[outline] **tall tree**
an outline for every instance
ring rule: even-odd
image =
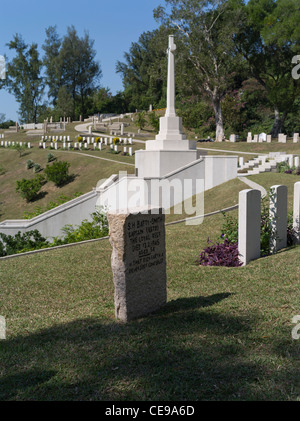
[[[300,85],[291,77],[292,59],[299,45],[300,37],[299,25],[300,15],[299,0],[250,0],[245,7],[247,15],[247,22],[237,38],[236,42],[245,59],[248,63],[252,75],[266,91],[268,103],[274,109],[274,121],[271,133],[273,137],[277,137],[280,132],[284,130],[284,124],[287,116],[294,108],[300,93]]]
[[[7,88],[10,93],[14,94],[16,101],[20,103],[19,113],[21,118],[21,122],[29,123],[30,122],[37,122],[38,118],[39,110],[42,100],[44,89],[44,83],[42,75],[41,77],[42,62],[39,58],[37,44],[27,45],[19,34],[16,34],[13,39],[8,45],[10,50],[15,50],[16,56],[7,65],[7,78],[5,82]]]
[[[163,93],[166,85],[166,81],[167,63],[166,59],[167,37],[168,31],[163,27],[159,28],[161,29],[142,33],[138,41],[133,43],[130,48],[129,52],[124,54],[125,62],[117,61],[116,71],[122,74],[125,95],[129,100],[129,105],[130,109],[148,109],[150,103],[157,107],[164,97]]]
[[[239,28],[238,23],[242,21],[243,15],[241,8],[242,0],[165,0],[165,6],[159,6],[154,12],[155,18],[175,31],[185,47],[186,53],[186,59],[189,63],[189,72],[188,77],[191,81],[194,91],[208,97],[213,107],[216,121],[216,139],[221,141],[224,137],[224,129],[221,103],[222,99],[233,85],[236,74],[241,63],[240,57],[237,53],[234,44],[234,39]]]
[[[46,38],[44,44],[41,46],[45,53],[43,59],[43,63],[45,67],[45,81],[48,87],[49,91],[49,97],[52,98],[53,105],[56,105],[59,89],[62,85],[62,78],[61,71],[58,58],[61,46],[61,40],[56,31],[56,26],[51,26],[46,29]]]
[[[73,118],[74,116],[77,104],[78,113],[85,115],[86,110],[85,99],[93,90],[98,88],[100,79],[102,75],[100,64],[95,60],[96,52],[93,47],[94,45],[94,41],[90,39],[87,33],[81,38],[78,35],[76,30],[73,26],[68,28],[67,33],[63,39],[57,60],[61,77],[61,84],[67,87],[68,92],[71,94],[74,102]]]

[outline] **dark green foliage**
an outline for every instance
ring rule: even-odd
[[[33,165],[34,171],[36,173],[37,173],[43,170],[42,169],[42,168],[40,164],[36,163]]]
[[[75,228],[71,225],[67,225],[61,230],[65,233],[64,239],[56,238],[53,245],[58,245],[74,243],[103,237],[108,235],[109,230],[107,216],[103,211],[97,211],[92,214],[92,219],[93,218],[91,222],[84,220],[81,225]]]
[[[159,125],[160,125],[159,121],[160,119],[158,115],[153,111],[152,112],[148,114],[149,123],[158,134],[159,130]]]
[[[42,66],[42,62],[39,58],[38,48],[37,44],[27,45],[23,40],[21,36],[17,34],[8,45],[9,49],[15,51],[15,57],[7,64],[7,78],[5,82],[5,85],[9,92],[12,93],[20,104],[19,113],[21,117],[21,121],[27,123],[37,122],[39,114],[39,110],[42,103],[42,99],[44,90],[44,83],[41,74]]]
[[[35,178],[31,179],[24,179],[17,181],[17,184],[16,191],[20,193],[21,197],[27,200],[27,202],[33,201],[37,199],[39,195],[39,193],[42,187],[45,183],[45,178],[41,175],[37,175]]]
[[[35,164],[34,161],[33,162],[30,158],[29,160],[27,160],[26,164],[26,168],[29,169],[33,168]]]
[[[54,182],[57,187],[60,187],[64,185],[68,182],[70,181],[70,177],[69,172],[70,163],[69,163],[65,161],[56,161],[51,165],[47,165],[45,170],[45,174],[47,178],[48,181],[50,181]]]
[[[49,244],[44,237],[43,238],[38,230],[32,230],[34,231],[29,231],[23,234],[19,231],[15,236],[7,235],[0,233],[0,237],[2,241],[0,241],[0,255],[1,257],[15,254],[27,251],[40,249],[48,246]]]
[[[139,113],[138,113],[135,121],[135,125],[142,131],[146,124],[145,112],[141,112]]]

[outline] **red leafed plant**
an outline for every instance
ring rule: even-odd
[[[229,242],[225,237],[224,243],[217,243],[213,244],[208,237],[207,243],[207,247],[201,252],[200,257],[196,261],[197,264],[204,266],[217,266],[234,267],[238,267],[242,265],[239,259],[238,242],[233,243]]]

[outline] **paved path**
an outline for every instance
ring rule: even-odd
[[[250,180],[245,177],[238,177],[238,179],[248,185],[250,188],[259,190],[260,191],[261,191],[262,198],[266,197],[267,196],[267,192],[265,188],[262,186],[256,183],[251,180]]]
[[[99,136],[99,133],[95,133],[95,132],[90,133],[88,132],[88,128],[89,126],[93,126],[93,122],[89,121],[91,122],[86,122],[75,126],[74,129],[79,132],[86,135]],[[146,141],[145,140],[141,140],[134,138],[134,142],[139,143],[145,144]],[[103,133],[102,137],[109,137],[114,138],[115,136],[110,135]],[[106,118],[101,121],[108,121],[111,119],[109,118]],[[114,116],[116,117],[111,117],[112,120],[117,118],[120,116]]]
[[[97,156],[87,154],[87,153],[76,152],[70,151],[66,151],[66,153],[71,154],[69,153],[80,155],[87,157],[103,160],[120,164],[124,165],[133,166],[135,167],[135,164],[127,163],[122,161],[114,160]],[[58,151],[61,152],[65,152],[63,151]]]

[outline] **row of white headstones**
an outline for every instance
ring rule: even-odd
[[[31,143],[29,142],[19,142],[9,141],[5,141],[1,140],[0,146],[5,148],[18,145],[28,147],[30,150],[31,146]]]
[[[254,135],[254,137],[252,137],[252,133],[250,131],[247,136],[247,142],[250,143],[260,143],[264,142],[271,143],[272,139],[272,136],[265,133],[262,133],[258,135]],[[283,134],[279,134],[278,137],[278,143],[287,143],[287,135]],[[298,143],[299,141],[299,133],[294,133],[293,138],[293,143]],[[229,140],[231,142],[236,142],[238,137],[237,135],[234,134],[230,135]]]
[[[63,142],[62,148],[65,150],[71,150],[69,149],[73,148],[76,150],[87,150],[89,145],[88,143],[76,142],[73,145],[69,142]],[[102,145],[108,145],[106,141],[106,143],[98,142],[94,142],[93,145],[94,150],[102,150]],[[131,156],[133,155],[133,148],[129,147],[127,152],[127,146],[123,146],[123,153],[128,153],[130,157]],[[56,141],[55,143],[51,142],[50,145],[50,149],[58,150],[58,144]],[[114,152],[119,152],[118,145],[110,144],[110,149],[116,151]],[[44,142],[40,142],[39,145],[40,148],[47,149],[47,144]]]
[[[41,141],[44,142],[50,141],[55,142],[61,141],[62,142],[71,142],[70,136],[42,136]],[[132,138],[118,138],[120,143],[127,144],[133,144],[133,142]],[[95,143],[95,137],[82,137],[82,141],[89,143],[87,144],[94,143]],[[103,143],[108,144],[108,143],[112,144],[113,142],[113,138],[111,137],[109,138],[100,138],[100,142]],[[75,142],[77,138],[75,138]]]
[[[238,243],[240,258],[244,265],[248,264],[252,260],[256,259],[260,257],[261,214],[261,191],[254,189],[243,190],[239,194],[239,218]],[[288,190],[287,186],[281,185],[276,185],[271,187],[269,216],[270,215],[271,234],[270,245],[271,253],[275,253],[287,246],[287,232],[288,202]],[[294,240],[295,244],[300,244],[300,181],[294,184],[293,226],[295,236]]]

